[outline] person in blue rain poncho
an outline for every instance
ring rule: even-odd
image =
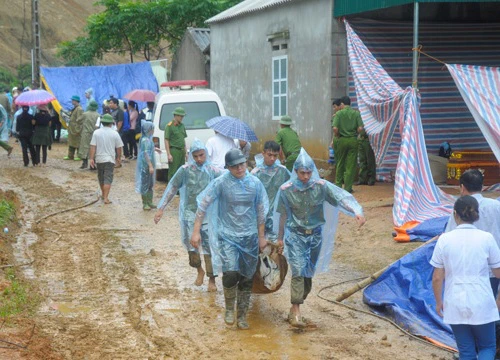
[[[237,304],[237,325],[239,329],[249,329],[246,316],[249,306],[253,277],[257,266],[259,249],[265,248],[267,244],[265,237],[265,222],[269,207],[268,198],[263,184],[254,176],[248,173],[245,155],[238,149],[230,149],[225,156],[226,167],[229,171],[211,182],[203,192],[197,197],[198,205],[191,244],[198,249],[201,239],[200,232],[204,218],[208,211],[209,229],[214,234],[210,238],[214,270],[221,268],[223,273],[222,279],[225,299],[225,312],[224,321],[229,325],[233,325],[235,321],[235,300]]]
[[[277,244],[281,250],[284,245],[285,255],[292,270],[291,291],[291,305],[288,320],[292,326],[301,328],[307,326],[306,320],[301,316],[300,307],[312,289],[312,278],[316,272],[326,272],[332,255],[338,214],[338,209],[355,218],[360,227],[365,223],[362,208],[351,194],[329,182],[320,178],[316,167],[313,161],[302,147],[295,162],[291,179],[280,187],[277,197],[276,211],[280,214]]]
[[[268,241],[275,242],[278,234],[273,229],[273,218],[275,198],[281,185],[290,179],[290,173],[286,167],[280,164],[278,160],[280,149],[280,145],[274,141],[267,141],[264,145],[262,155],[255,155],[256,166],[251,173],[257,177],[263,184],[266,190],[268,196],[270,207],[266,220],[265,230],[265,234]]]
[[[195,139],[191,145],[189,154],[188,163],[180,167],[173,177],[169,182],[160,202],[154,219],[155,223],[159,222],[163,215],[165,208],[179,191],[180,195],[179,212],[179,220],[181,227],[181,240],[189,255],[189,265],[197,269],[198,273],[195,282],[195,286],[202,286],[205,273],[201,262],[200,253],[204,255],[206,275],[209,277],[208,291],[216,291],[215,276],[212,265],[208,231],[208,222],[203,222],[201,229],[201,244],[198,250],[190,244],[190,239],[192,234],[197,206],[196,198],[214,178],[218,177],[226,171],[213,166],[207,159],[207,151],[205,145],[200,140]]]
[[[154,130],[154,124],[149,122],[144,122],[142,129],[141,127],[142,133],[140,144],[140,148],[137,161],[135,183],[135,191],[140,194],[141,194],[143,206],[143,210],[150,210],[157,207],[153,203],[153,191],[155,175],[155,147],[152,139]]]

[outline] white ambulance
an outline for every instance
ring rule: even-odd
[[[153,118],[154,126],[154,132],[153,139],[155,146],[161,149],[161,154],[156,153],[156,162],[157,180],[166,180],[168,168],[168,160],[165,148],[164,137],[164,131],[167,124],[174,119],[172,113],[176,107],[182,107],[186,112],[183,122],[188,136],[186,139],[187,152],[191,143],[196,137],[205,143],[210,137],[214,135],[214,131],[206,126],[205,122],[213,117],[225,115],[225,111],[219,96],[212,90],[200,87],[207,86],[208,82],[201,80],[183,80],[181,81],[172,81],[161,84],[162,91],[157,95]]]

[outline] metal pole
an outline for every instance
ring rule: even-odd
[[[32,77],[33,87],[38,87],[40,83],[40,70],[41,60],[40,37],[40,26],[39,21],[38,0],[32,0],[32,47],[33,51],[32,70],[33,70]]]
[[[418,0],[414,0],[414,11],[413,34],[413,56],[412,79],[412,88],[418,88],[418,55],[417,46],[418,48],[419,35],[418,31],[419,27],[419,4]]]

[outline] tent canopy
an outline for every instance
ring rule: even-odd
[[[398,6],[417,3],[473,3],[500,2],[500,0],[491,0],[487,1],[483,0],[359,0],[355,1],[349,0],[336,0],[334,3],[334,16],[338,17],[347,15],[351,15],[369,11],[383,9]]]
[[[81,98],[81,105],[85,110],[87,103],[84,93],[87,89],[91,88],[95,91],[93,95],[101,108],[104,100],[108,99],[111,95],[120,98],[129,91],[136,89],[146,89],[158,93],[158,84],[149,62],[143,62],[139,63],[125,64],[103,66],[67,67],[52,68],[48,67],[41,67],[42,81],[45,87],[57,98],[58,103],[53,107],[59,112],[61,107],[65,109],[72,109],[71,98],[74,94]]]

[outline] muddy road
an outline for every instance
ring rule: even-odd
[[[342,215],[336,242],[336,249],[330,272],[316,276],[313,281],[313,291],[303,307],[303,314],[316,323],[318,329],[296,332],[285,321],[289,306],[289,276],[279,292],[269,295],[253,296],[249,318],[250,330],[243,331],[224,325],[222,284],[218,278],[216,294],[207,292],[207,279],[201,287],[193,286],[197,271],[189,267],[187,254],[181,245],[176,203],[170,205],[158,226],[153,223],[154,211],[143,212],[139,196],[133,190],[135,160],[116,170],[110,197],[113,203],[108,206],[97,200],[98,186],[95,172],[79,169],[80,163],[62,160],[67,148],[65,144],[54,144],[46,167],[23,167],[20,148],[18,144],[9,160],[4,153],[0,154],[0,189],[14,191],[22,205],[20,220],[12,245],[13,258],[19,263],[34,262],[29,266],[22,267],[24,276],[36,284],[42,299],[41,306],[32,320],[40,336],[50,343],[52,358],[93,360],[130,359],[340,359],[451,359],[451,354],[412,339],[384,321],[322,300],[316,294],[325,286],[369,275],[415,248],[419,244],[397,244],[391,239],[392,223],[391,216],[392,188],[389,184],[358,188],[354,196],[364,205],[368,223],[359,230],[353,220]],[[349,283],[322,291],[322,296],[332,299],[353,284]],[[358,293],[345,302],[366,310]],[[17,358],[22,351],[5,349],[0,358]],[[155,202],[160,199],[165,183],[156,183],[155,188]],[[87,204],[87,206],[43,219],[45,215]]]

